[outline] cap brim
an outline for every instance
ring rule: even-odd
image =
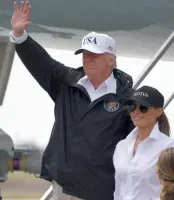
[[[147,102],[141,99],[129,98],[130,99],[126,99],[123,101],[123,105],[126,105],[124,106],[128,105],[135,104],[135,103],[141,105],[148,107],[152,107],[152,105],[151,105]]]
[[[83,50],[86,50],[93,53],[98,54],[102,54],[106,52],[104,51],[102,51],[99,47],[90,45],[88,45],[84,46],[84,47],[77,50],[77,52],[76,50],[74,54],[77,55],[83,52]]]

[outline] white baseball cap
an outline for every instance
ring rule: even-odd
[[[93,32],[92,32],[88,34],[82,39],[82,47],[76,51],[75,50],[75,55],[79,54],[83,52],[83,50],[87,50],[93,53],[100,54],[105,53],[109,53],[115,55],[116,55],[116,45],[115,40],[106,34],[99,33]]]

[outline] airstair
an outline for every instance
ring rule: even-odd
[[[0,69],[0,105],[2,105],[3,99],[4,94],[6,89],[6,85],[8,81],[8,78],[10,73],[12,62],[11,60],[9,63],[9,57],[14,57],[14,49],[13,45],[8,42],[3,42],[5,41],[4,39],[1,41],[0,39],[0,43],[2,42],[2,47],[5,48],[4,59]],[[152,59],[147,65],[147,66],[142,73],[135,82],[134,86],[134,89],[137,89],[144,80],[149,74],[156,65],[158,62],[171,46],[174,40],[174,30],[169,37],[167,39],[162,45],[156,53]],[[53,194],[53,188],[54,187],[50,186],[47,191],[43,195],[40,200],[49,200],[52,198]],[[174,91],[167,100],[164,107],[166,109],[172,101],[174,98]],[[0,56],[2,56],[1,50],[1,46],[0,49]],[[1,195],[0,198],[1,199],[2,199]],[[5,77],[5,82],[4,80]]]

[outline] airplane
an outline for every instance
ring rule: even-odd
[[[71,2],[67,0],[61,0],[57,1],[53,0],[46,1],[46,0],[40,1],[31,1],[32,7],[31,16],[31,20],[33,23],[28,30],[33,36],[39,40],[40,34],[44,34],[46,38],[48,34],[52,39],[44,45],[49,46],[52,48],[74,49],[80,46],[81,37],[90,31],[106,32],[111,36],[115,38],[118,48],[118,55],[142,57],[151,57],[157,51],[161,44],[168,36],[172,32],[174,25],[174,0],[167,1],[159,0],[145,1],[133,0],[128,2],[125,0],[110,0],[106,1],[102,0],[100,2],[96,1],[88,1],[82,2],[78,0],[75,0]],[[13,12],[13,5],[12,1],[2,1],[0,4],[0,27],[1,25],[0,33],[2,34],[11,30],[10,20]],[[173,59],[172,52],[173,47],[167,54],[167,59]],[[56,43],[52,42],[56,40]]]
[[[144,1],[136,0],[129,1],[125,0],[116,0],[84,1],[76,0],[72,1],[64,0],[51,0],[47,1],[45,0],[39,1],[31,1],[32,8],[31,17],[32,23],[26,31],[38,42],[46,48],[69,50],[73,51],[79,48],[83,36],[92,31],[107,33],[116,40],[117,48],[117,55],[119,56],[143,58],[151,59],[163,43],[172,32],[174,27],[174,0],[165,1],[161,0],[148,0]],[[31,150],[27,149],[25,143],[23,148],[15,149],[14,142],[7,133],[0,129],[0,155],[4,160],[0,164],[0,181],[2,182],[7,180],[8,171],[19,170],[25,170],[20,168],[20,163],[26,162],[28,172],[33,173],[39,173],[41,165],[42,151],[36,147]],[[11,30],[11,26],[10,22],[13,12],[13,1],[0,1],[0,105],[3,106],[3,102],[10,74],[15,53],[14,46],[9,41],[9,33]],[[169,61],[173,61],[174,46],[171,44],[170,48],[162,59]],[[172,95],[170,101],[174,100]],[[28,161],[24,159],[29,158],[31,159]],[[38,160],[38,162],[33,161]]]
[[[129,2],[125,0],[110,0],[106,1],[102,0],[100,2],[94,1],[83,2],[76,0],[70,2],[67,0],[61,0],[57,1],[51,0],[47,1],[43,0],[41,1],[32,1],[31,19],[32,23],[27,30],[34,39],[40,43],[44,43],[45,48],[74,50],[79,48],[82,37],[91,31],[103,32],[108,34],[116,40],[117,46],[117,55],[119,56],[123,55],[126,57],[151,58],[170,34],[173,30],[174,24],[174,0],[167,1],[159,0],[145,1],[133,0]],[[13,13],[13,3],[10,1],[1,1],[0,4],[0,51],[1,55],[0,60],[5,62],[7,74],[5,77],[9,75],[11,68],[6,66],[11,66],[14,55],[14,50],[8,42],[9,40],[9,33],[11,30],[11,25],[10,21]],[[1,73],[1,79],[0,86],[1,84],[0,97],[0,104],[2,104],[2,97],[4,94],[8,78],[6,78],[6,81],[2,80],[2,71]],[[174,45],[171,45],[170,48],[162,59],[166,60],[173,61],[173,57]],[[9,45],[8,53],[4,58],[5,46]]]

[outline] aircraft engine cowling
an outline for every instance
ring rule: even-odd
[[[8,178],[8,172],[22,171],[28,173],[36,174],[40,174],[42,159],[43,152],[40,149],[40,148],[35,145],[30,144],[26,144],[22,145],[25,147],[21,148],[15,148],[14,145],[12,138],[6,133],[1,129],[0,130],[0,182],[5,182]],[[27,147],[30,146],[30,148]]]

